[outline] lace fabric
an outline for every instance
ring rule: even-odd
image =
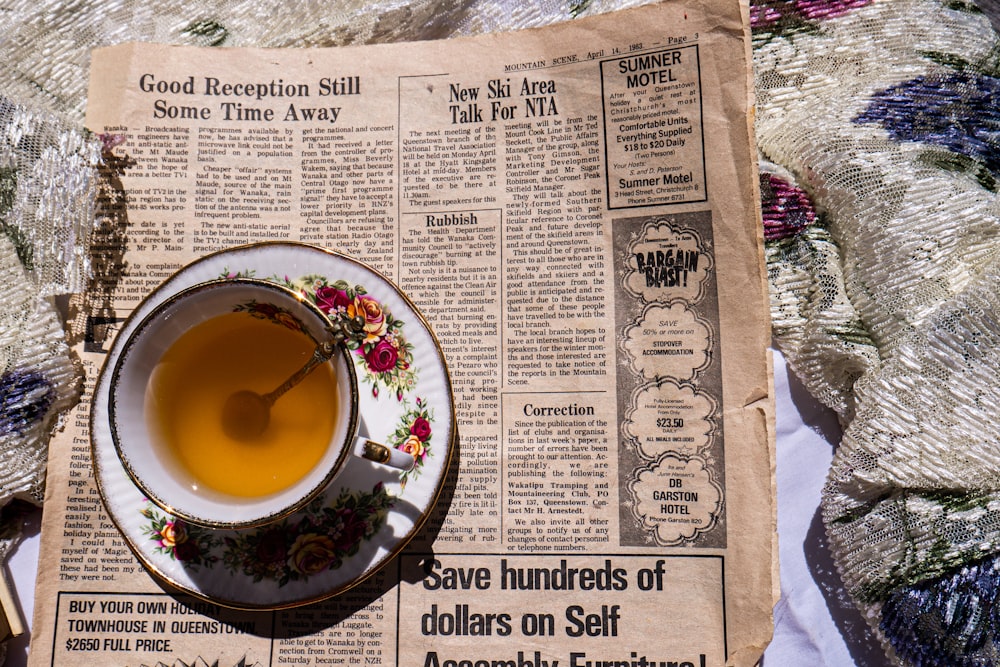
[[[998,42],[987,17],[973,3],[920,1],[800,0],[754,3],[754,55],[758,102],[757,134],[760,154],[782,167],[770,170],[763,193],[764,224],[772,217],[767,245],[775,339],[811,392],[839,413],[846,430],[823,494],[823,516],[834,557],[846,587],[895,660],[918,667],[999,664],[1000,620],[1000,457],[998,444],[1000,343],[998,174]]]

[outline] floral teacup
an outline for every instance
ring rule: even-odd
[[[333,323],[319,307],[292,290],[272,282],[245,278],[228,278],[199,283],[175,294],[151,311],[131,332],[112,371],[109,401],[112,439],[123,466],[138,488],[163,510],[197,525],[221,528],[238,528],[265,524],[297,511],[326,488],[352,454],[405,471],[414,465],[414,458],[402,449],[391,449],[359,436],[359,395],[355,373],[345,351],[345,340],[364,335],[365,317]],[[235,401],[248,392],[265,401]]]

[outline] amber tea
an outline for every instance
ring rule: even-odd
[[[206,490],[239,497],[259,497],[282,491],[299,481],[318,463],[330,445],[338,414],[338,390],[333,364],[323,364],[272,405],[269,425],[264,433],[252,440],[238,440],[224,434],[221,416],[225,400],[234,392],[247,389],[263,394],[274,389],[311,357],[317,344],[304,333],[277,320],[257,317],[246,312],[235,312],[214,317],[191,328],[169,347],[151,374],[145,397],[146,422],[160,450],[159,454],[196,492]]]

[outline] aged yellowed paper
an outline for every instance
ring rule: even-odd
[[[741,2],[693,3],[668,2],[537,30],[435,42],[310,50],[203,49],[133,44],[97,50],[93,57],[87,126],[106,138],[104,187],[91,290],[74,301],[74,312],[88,334],[76,347],[87,373],[87,394],[51,448],[31,665],[421,665],[425,667],[751,666],[770,638],[775,573],[769,332],[752,134],[747,9]],[[424,317],[446,362],[454,398],[453,439],[433,441],[448,415],[425,413],[401,375],[371,375],[371,405],[391,406],[393,419],[367,419],[374,436],[390,440],[402,413],[407,446],[445,466],[436,504],[413,522],[421,529],[394,541],[402,549],[357,587],[328,598],[308,582],[370,555],[393,522],[364,524],[376,533],[355,532],[358,499],[329,508],[329,519],[230,539],[181,525],[141,502],[103,502],[92,469],[91,422],[96,378],[126,319],[147,294],[184,265],[228,248],[265,241],[318,246],[362,260],[394,282]],[[276,276],[319,300],[350,290],[311,259]],[[281,609],[235,609],[248,586],[303,587],[312,604]],[[394,501],[366,491],[365,502],[399,512],[418,479]],[[208,592],[223,584],[237,591],[220,603]],[[158,571],[184,571],[180,589]],[[358,367],[383,371],[373,357]]]

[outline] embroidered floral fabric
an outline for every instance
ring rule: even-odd
[[[78,372],[70,358],[60,317],[47,298],[40,297],[23,267],[18,250],[10,240],[0,234],[0,383],[0,508],[4,509],[0,522],[0,564],[4,561],[19,540],[23,521],[18,511],[11,511],[11,500],[18,499],[37,505],[42,503],[48,438],[60,415],[77,400],[79,383]],[[0,643],[0,664],[4,659],[7,649]]]
[[[896,661],[918,667],[992,666],[1000,663],[1000,379],[1000,293],[998,179],[1000,175],[999,46],[987,18],[974,3],[914,0],[798,0],[790,2],[755,2],[752,9],[758,106],[758,142],[762,157],[762,201],[776,341],[812,393],[838,413],[846,429],[822,497],[823,519],[844,584]]]
[[[80,285],[86,270],[86,241],[93,224],[99,145],[83,131],[52,114],[0,97],[0,324],[0,508],[16,498],[41,505],[49,434],[61,415],[78,397],[79,373],[71,360],[61,319],[48,296]],[[4,556],[18,536],[16,519],[0,531],[0,556]]]

